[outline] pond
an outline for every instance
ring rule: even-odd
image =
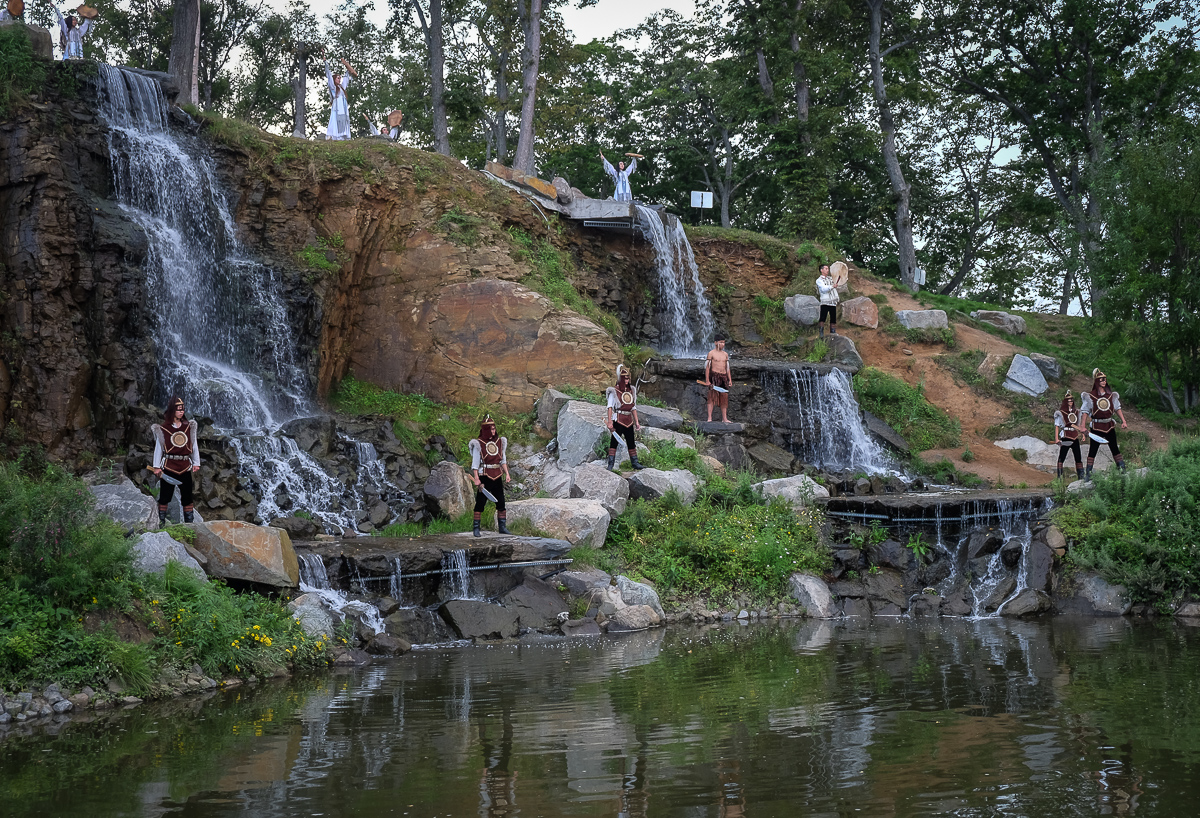
[[[0,744],[0,803],[6,816],[420,816],[995,816],[1194,815],[1200,800],[1200,628],[1114,619],[1021,621],[947,619],[808,621],[659,630],[622,636],[429,649],[367,668],[226,691],[205,700],[186,698],[62,726],[57,735],[10,733]]]

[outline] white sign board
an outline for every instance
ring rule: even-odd
[[[713,193],[702,191],[691,191],[691,206],[695,208],[713,208]]]

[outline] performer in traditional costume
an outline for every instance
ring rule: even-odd
[[[181,503],[185,522],[190,523],[194,521],[193,494],[194,490],[193,475],[200,467],[197,427],[196,421],[185,419],[185,407],[183,401],[177,397],[172,397],[164,414],[163,424],[151,427],[155,443],[151,470],[160,477],[165,474],[179,483]],[[158,513],[160,526],[165,525],[168,507],[174,494],[175,484],[164,479],[159,482]]]
[[[332,102],[331,112],[327,130],[327,139],[334,140],[350,140],[350,125],[348,105],[346,90],[350,86],[351,78],[357,79],[357,73],[345,59],[340,60],[348,75],[332,73],[327,58],[324,62],[328,86]]]
[[[372,120],[368,118],[366,114],[362,114],[367,123],[372,136],[381,137],[385,136],[381,130]],[[396,141],[399,133],[399,121],[395,125],[390,127],[386,138],[390,141]],[[393,119],[392,115],[389,115],[389,124]],[[393,114],[400,113],[397,111],[392,111]]]
[[[824,338],[824,326],[827,315],[829,320],[830,334],[836,335],[837,308],[840,298],[835,280],[831,275],[829,265],[823,263],[819,269],[820,274],[816,282],[816,287],[818,291],[820,304],[820,315],[818,323],[819,337]]]
[[[475,537],[481,537],[481,517],[489,498],[495,503],[497,512],[497,529],[500,534],[507,534],[504,483],[511,480],[506,459],[507,439],[498,435],[494,420],[488,414],[483,422],[478,438],[471,440],[468,445],[472,458],[472,478],[477,488],[474,509],[473,533]]]
[[[607,414],[606,425],[611,434],[607,457],[607,466],[610,471],[615,470],[616,451],[619,436],[624,439],[633,468],[639,470],[643,468],[639,463],[635,440],[635,430],[640,430],[641,426],[637,411],[637,402],[636,389],[631,383],[628,369],[623,365],[618,365],[616,386],[607,388]]]
[[[601,150],[600,154],[605,172],[613,179],[615,189],[613,199],[617,201],[633,202],[633,198],[629,181],[629,176],[635,171],[637,159],[633,157],[627,169],[623,161],[618,163],[618,168],[614,168],[604,156]]]
[[[1073,453],[1077,478],[1083,480],[1084,474],[1079,441],[1081,433],[1080,417],[1072,394],[1068,389],[1054,414],[1055,434],[1055,441],[1060,447],[1057,463],[1057,476],[1062,478],[1064,469],[1063,465],[1068,452]]]
[[[729,355],[724,349],[726,340],[723,335],[718,334],[714,340],[714,349],[709,351],[706,357],[704,385],[708,385],[708,393],[706,399],[707,421],[712,422],[713,407],[720,407],[722,417],[721,422],[728,423],[728,393],[732,386],[732,378]]]
[[[73,13],[64,18],[56,5],[54,9],[60,28],[60,43],[63,53],[62,59],[83,59],[83,39],[91,30],[95,15],[95,11],[85,6],[80,6],[78,10],[82,15],[84,8],[91,12],[91,16],[85,16],[81,24]]]
[[[1121,472],[1125,472],[1126,467],[1116,439],[1116,425],[1113,419],[1114,414],[1121,419],[1121,429],[1127,429],[1127,424],[1122,411],[1118,394],[1109,387],[1105,373],[1097,368],[1093,370],[1094,382],[1091,391],[1082,394],[1080,407],[1083,420],[1082,426],[1087,432],[1090,438],[1086,469],[1086,477],[1090,480],[1096,454],[1101,443],[1107,443],[1114,460]]]

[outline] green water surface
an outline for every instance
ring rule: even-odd
[[[621,636],[423,650],[363,669],[148,706],[25,734],[10,725],[0,741],[0,816],[51,816],[505,816],[1194,816],[1200,812],[1200,630],[1168,622],[1144,625],[1118,619],[1022,621],[878,620],[871,622],[806,622],[655,631]]]

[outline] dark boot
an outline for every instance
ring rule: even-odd
[[[1085,478],[1088,483],[1092,481],[1091,475],[1093,467],[1090,464],[1086,467]]]
[[[610,449],[607,456],[607,469],[610,471],[615,471],[615,450]]]
[[[506,513],[499,513],[497,519],[498,529],[498,533],[503,534],[510,534],[510,533],[506,526]]]
[[[167,520],[167,508],[160,506],[158,510],[158,514],[159,524],[160,528],[165,527]]]
[[[1123,474],[1127,472],[1126,465],[1123,459],[1117,459],[1116,461],[1119,471]]]
[[[838,334],[836,330],[836,325],[831,325],[830,330],[830,334],[834,336]]]
[[[185,509],[183,513],[184,522],[189,524],[194,522],[194,510],[189,509]]]
[[[646,467],[644,467],[640,464],[638,460],[638,456],[636,452],[630,452],[630,459],[632,467],[636,470],[641,470]]]
[[[481,537],[481,514],[477,511],[474,515],[473,526],[473,536],[477,538]]]
[[[1064,472],[1064,468],[1061,462],[1057,466],[1057,477],[1062,479]]]
[[[819,339],[824,339],[824,324],[818,324]]]
[[[1084,470],[1082,466],[1078,465],[1075,468],[1077,476],[1077,479],[1082,480],[1084,479]]]

